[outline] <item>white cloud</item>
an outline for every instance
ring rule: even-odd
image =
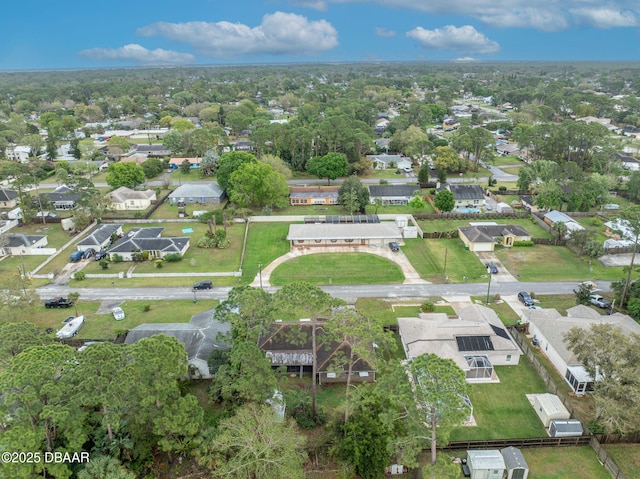
[[[396,32],[392,30],[387,29],[383,27],[376,27],[375,30],[375,34],[380,37],[388,38],[396,36]]]
[[[138,29],[137,33],[143,36],[161,36],[175,41],[187,43],[204,55],[211,57],[233,57],[239,55],[307,55],[332,49],[338,45],[338,35],[334,27],[326,20],[310,21],[305,17],[295,14],[276,12],[264,16],[260,25],[253,28],[243,24],[222,21],[216,23],[198,22],[176,23],[160,22]]]
[[[290,3],[296,6],[306,7],[320,11],[327,11],[327,2],[324,0],[290,0]]]
[[[499,51],[500,47],[498,43],[489,39],[483,34],[477,31],[473,26],[467,25],[459,27],[448,25],[444,27],[431,30],[427,30],[421,27],[418,27],[406,33],[407,36],[416,40],[426,49],[445,50],[451,50],[462,53],[485,54],[490,54]]]
[[[577,21],[599,28],[630,27],[634,27],[638,25],[638,21],[636,15],[632,12],[628,10],[623,11],[607,8],[578,8],[569,10]]]
[[[164,64],[185,64],[193,62],[195,59],[194,55],[190,54],[161,49],[150,50],[138,44],[129,44],[122,47],[114,49],[106,48],[98,48],[83,50],[79,54],[95,60],[119,60],[130,61],[139,64],[157,65]]]
[[[457,58],[452,60],[451,62],[454,63],[471,63],[478,62],[478,60],[472,57],[460,57],[462,58]]]
[[[454,0],[439,1],[419,0],[370,0],[368,1],[393,8],[403,8],[438,15],[463,15],[475,18],[490,26],[498,28],[533,28],[545,31],[560,31],[576,24],[587,25],[598,28],[627,27],[639,25],[640,3],[636,0]],[[323,0],[334,3],[362,3],[363,0]]]

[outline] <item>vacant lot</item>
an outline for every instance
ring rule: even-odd
[[[622,267],[604,267],[598,261],[585,258],[578,258],[575,254],[565,247],[541,245],[536,245],[530,248],[519,248],[503,249],[496,252],[498,259],[502,262],[509,272],[521,281],[529,281],[533,282],[544,281],[550,282],[557,281],[608,280],[617,280],[623,277]]]
[[[375,284],[398,283],[404,281],[404,276],[399,266],[388,260],[371,254],[361,253],[321,253],[298,257],[288,261],[277,267],[271,275],[271,285],[282,285],[297,281],[304,281],[317,285],[340,284]]]
[[[486,270],[474,253],[464,249],[463,243],[457,239],[413,239],[407,240],[405,245],[400,247],[422,278],[432,282],[443,283],[448,276],[450,282],[464,282],[466,276],[466,281],[472,282],[477,281],[485,281]]]
[[[289,223],[251,223],[249,226],[247,242],[244,260],[242,266],[242,279],[244,283],[248,284],[255,278],[259,270],[259,264],[263,267],[267,265],[277,258],[289,252],[290,247],[289,242],[286,238],[289,227]]]

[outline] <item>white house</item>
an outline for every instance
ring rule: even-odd
[[[156,193],[150,189],[140,191],[131,189],[123,186],[107,194],[107,196],[111,199],[112,203],[111,207],[116,210],[145,210],[150,207],[153,201],[156,201]]]
[[[10,146],[5,149],[5,155],[8,160],[14,161],[22,163],[27,163],[29,158],[31,154],[31,148],[28,146],[17,145],[19,146]]]
[[[49,255],[55,252],[55,248],[44,248],[48,245],[47,235],[30,235],[19,233],[11,233],[13,234],[8,234],[7,243],[2,249],[4,255],[9,255],[18,256],[23,255],[27,256],[34,255]]]

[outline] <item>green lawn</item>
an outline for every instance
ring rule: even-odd
[[[375,298],[358,298],[356,302],[356,309],[366,316],[379,319],[383,325],[397,325],[397,317],[417,317],[420,311],[420,306],[413,304],[402,305],[397,303],[393,304],[390,302]],[[447,305],[435,305],[434,312],[444,313],[450,315],[455,315],[453,308]],[[435,303],[442,298],[420,298],[425,302],[430,302]]]
[[[487,305],[490,309],[494,310],[504,324],[508,326],[511,325],[515,325],[520,318],[516,312],[510,307],[508,303],[504,302],[497,304],[494,299],[494,295],[490,295],[489,300],[489,304]],[[485,306],[486,299],[486,295],[484,296],[472,296],[471,300],[475,302],[477,300],[481,301]]]
[[[463,243],[457,239],[409,239],[401,248],[421,277],[430,281],[441,283],[445,281],[445,274],[453,282],[463,282],[465,276],[469,282],[485,281],[486,270],[474,253],[464,249]],[[446,258],[446,274],[445,271],[445,256]]]
[[[457,230],[457,226],[469,226],[470,219],[439,219],[433,220],[418,220],[418,223],[424,232],[445,232]],[[501,218],[495,219],[487,218],[486,221],[493,221],[502,224],[509,224],[518,225],[526,229],[533,237],[546,238],[551,238],[550,234],[538,224],[529,218]],[[482,219],[472,220],[473,221],[483,221]]]
[[[77,337],[91,339],[114,339],[117,334],[144,323],[177,323],[188,322],[192,315],[214,307],[218,304],[218,300],[202,300],[195,303],[190,300],[178,300],[172,301],[166,300],[132,301],[128,300],[120,304],[127,317],[121,321],[116,321],[111,314],[97,314],[101,303],[94,301],[83,301],[81,297],[77,305],[77,314],[85,316],[85,322],[79,331]],[[75,307],[64,309],[47,309],[42,305],[37,310],[32,319],[33,323],[44,329],[50,327],[58,331],[62,326],[62,321],[67,317],[75,314]],[[149,312],[144,312],[143,308],[146,303],[152,307]]]
[[[523,161],[515,157],[511,156],[506,156],[502,157],[497,155],[492,161],[492,165],[499,167],[503,166],[520,165],[524,165]],[[510,172],[512,170],[508,169],[506,171]]]
[[[408,206],[400,205],[384,205],[377,207],[371,204],[366,206],[366,214],[395,214],[399,215],[414,214],[432,214],[436,213],[430,203],[426,202],[425,208],[418,210],[413,209]]]
[[[620,467],[627,478],[637,477],[638,473],[640,470],[640,445],[636,444],[606,444],[604,447],[616,464]]]
[[[244,261],[242,265],[242,279],[244,283],[250,283],[258,273],[260,263],[264,267],[277,258],[289,252],[290,248],[289,243],[286,237],[288,233],[289,223],[251,223],[249,227],[247,243],[245,253]]]
[[[339,284],[381,284],[402,282],[404,278],[400,267],[390,261],[375,255],[364,253],[322,253],[302,256],[288,261],[277,267],[271,274],[271,285],[283,285],[297,281],[305,281],[316,285]]]
[[[622,267],[604,267],[598,261],[585,258],[579,258],[566,247],[536,245],[530,248],[519,248],[503,249],[496,252],[498,258],[512,275],[524,282],[555,281],[613,280],[618,280],[623,277]]]
[[[525,448],[521,449],[530,470],[528,477],[532,479],[565,479],[569,478],[592,479],[611,479],[610,473],[600,464],[594,451],[589,445],[579,447],[567,447]],[[637,470],[626,478],[630,479],[637,476]]]
[[[382,170],[373,170],[367,175],[361,177],[361,179],[393,179],[404,178],[404,174],[393,168]]]
[[[451,441],[510,438],[539,437],[546,436],[545,429],[525,395],[547,392],[544,382],[540,379],[526,357],[522,356],[517,366],[496,366],[495,371],[500,379],[500,383],[494,384],[471,384],[469,396],[474,409],[474,416],[478,426],[456,428],[452,434]]]

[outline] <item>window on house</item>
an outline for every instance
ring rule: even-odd
[[[512,357],[510,354],[506,356],[506,361],[509,362],[511,361],[511,357]]]

